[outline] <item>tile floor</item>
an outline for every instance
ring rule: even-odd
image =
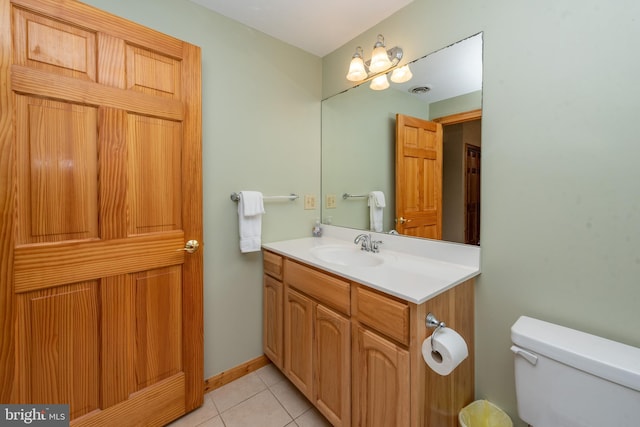
[[[274,365],[270,364],[258,370],[242,377],[205,395],[202,407],[171,423],[169,427],[295,427],[331,427],[331,425],[287,379]]]

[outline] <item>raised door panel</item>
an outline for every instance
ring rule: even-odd
[[[353,355],[354,378],[353,393],[354,425],[372,427],[385,427],[392,426],[401,427],[409,425],[410,415],[409,352],[359,326],[355,326],[355,333]]]
[[[18,352],[19,367],[29,368],[16,370],[20,380],[19,401],[37,404],[70,404],[70,417],[75,418],[100,408],[99,370],[100,362],[99,319],[100,305],[97,282],[86,282],[19,295],[17,302],[21,319],[17,322]]]
[[[135,115],[129,115],[127,122],[127,133],[129,186],[128,190],[130,215],[129,230],[130,235],[142,234],[180,229],[182,225],[182,199],[181,195],[182,171],[182,127],[180,123],[166,120]]]
[[[98,237],[98,205],[97,108],[66,102],[16,95],[17,174],[18,180],[18,244],[45,243]]]
[[[181,269],[178,265],[161,269],[148,271],[131,275],[134,282],[133,290],[135,297],[135,350],[137,390],[142,389],[179,373],[182,369],[182,329],[181,325],[182,311],[181,278]]]
[[[166,55],[162,55],[147,49],[143,49],[137,46],[127,45],[126,50],[126,67],[127,89],[164,97],[179,99],[181,92],[181,67],[180,61]]]
[[[14,8],[14,28],[15,64],[42,70],[59,75],[92,81],[96,81],[97,46],[95,33],[80,26],[56,20],[18,8]]]
[[[350,321],[343,316],[321,305],[316,305],[314,329],[314,401],[320,411],[334,426],[351,426],[351,354]]]
[[[284,371],[287,376],[309,400],[313,400],[313,302],[308,298],[290,288],[286,288],[285,307],[285,333],[284,340],[285,346]]]
[[[263,350],[265,354],[278,368],[283,369],[283,326],[283,284],[279,281],[269,276],[264,275],[263,296]]]

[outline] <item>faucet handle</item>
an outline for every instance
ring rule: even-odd
[[[378,240],[372,240],[371,243],[371,251],[375,253],[378,253],[379,251],[379,245],[383,244],[385,242]]]

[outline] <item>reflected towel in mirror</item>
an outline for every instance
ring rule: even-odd
[[[370,231],[381,232],[383,231],[383,209],[386,205],[384,193],[381,191],[373,191],[369,193],[368,205],[370,209]]]

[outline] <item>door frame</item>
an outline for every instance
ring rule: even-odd
[[[432,121],[439,123],[443,126],[443,133],[446,126],[477,120],[482,120],[482,108],[449,115],[433,119]],[[465,193],[463,198],[465,201],[464,215],[465,233],[465,240],[466,238],[466,226],[468,223],[468,211],[466,203],[468,190],[468,186],[467,171],[465,167],[464,188]],[[466,160],[466,149],[465,151],[465,162]],[[478,221],[480,221],[480,217],[478,217]]]

